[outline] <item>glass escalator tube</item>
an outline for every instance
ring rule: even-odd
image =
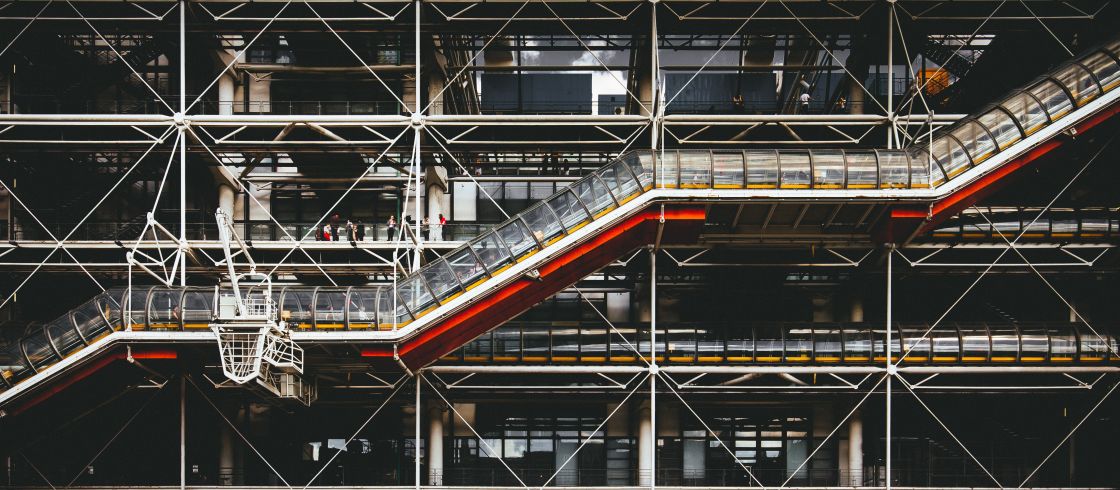
[[[779,178],[778,155],[776,150],[745,150],[747,188],[754,189],[772,189],[778,187]]]
[[[377,304],[377,289],[365,287],[355,287],[349,288],[346,301],[347,330],[368,330],[377,328],[376,318]]]
[[[869,329],[857,326],[850,326],[844,328],[842,333],[843,337],[843,354],[845,363],[863,363],[870,362],[872,358],[872,334]]]
[[[779,178],[780,188],[787,189],[806,189],[811,187],[812,177],[811,161],[809,152],[805,151],[784,150],[778,152],[780,173]]]
[[[848,189],[875,189],[879,188],[879,175],[878,162],[874,151],[849,151],[845,150],[845,163],[847,175],[846,180]]]
[[[281,313],[281,318],[286,321],[289,329],[309,330],[314,328],[314,310],[313,305],[315,288],[301,287],[284,287],[281,292],[278,307]]]
[[[901,347],[903,354],[902,361],[909,364],[926,363],[931,360],[931,350],[933,330],[926,334],[927,328],[915,327],[917,328],[901,327],[898,330],[900,335]]]
[[[742,151],[714,151],[712,154],[713,176],[713,187],[717,189],[741,189],[744,185],[744,173],[745,169],[743,155]]]
[[[845,178],[844,153],[840,150],[810,150],[812,160],[813,174],[813,187],[820,189],[840,189],[845,187]]]
[[[315,290],[312,304],[314,325],[315,330],[344,330],[346,326],[346,302],[347,288],[320,287]]]
[[[961,361],[965,363],[984,363],[989,362],[991,351],[991,339],[986,324],[980,323],[962,323],[957,325],[960,331],[962,346],[962,350]]]
[[[812,336],[813,344],[812,348],[813,354],[813,360],[818,363],[838,363],[842,361],[843,355],[843,347],[842,330],[838,324],[829,325],[823,324],[819,326],[814,325]]]

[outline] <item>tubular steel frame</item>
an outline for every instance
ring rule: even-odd
[[[0,114],[0,145],[72,145],[78,143],[116,148],[148,148],[149,152],[170,139],[174,141],[167,170],[171,168],[178,150],[179,176],[182,186],[179,190],[179,236],[169,244],[136,242],[126,263],[130,266],[134,264],[133,254],[145,251],[148,258],[154,251],[161,257],[153,261],[165,265],[170,258],[177,265],[168,272],[164,266],[165,282],[170,283],[177,274],[179,285],[187,285],[188,254],[217,249],[217,243],[189,239],[186,234],[186,202],[188,190],[185,177],[188,161],[188,146],[196,145],[232,174],[234,183],[243,191],[247,186],[218,156],[238,154],[239,146],[261,145],[279,148],[295,145],[338,148],[348,151],[364,150],[380,154],[371,166],[354,180],[354,186],[390,151],[404,152],[397,144],[404,135],[411,133],[409,172],[413,178],[405,180],[414,192],[415,216],[421,216],[418,188],[421,184],[420,140],[422,133],[433,139],[450,155],[452,150],[487,145],[550,144],[549,140],[487,140],[466,138],[469,134],[483,128],[532,125],[589,128],[601,138],[581,141],[586,145],[611,145],[621,150],[636,144],[646,131],[650,135],[649,148],[657,151],[666,150],[666,137],[678,145],[705,145],[728,144],[728,140],[704,139],[704,133],[712,127],[777,125],[790,131],[791,139],[769,142],[780,144],[795,142],[802,144],[859,144],[875,128],[886,127],[886,143],[888,147],[904,146],[909,141],[923,138],[937,128],[958,120],[960,115],[917,114],[910,112],[913,99],[896,107],[892,96],[894,83],[888,82],[888,98],[883,114],[814,116],[806,115],[755,116],[751,115],[666,115],[660,76],[651,77],[651,93],[660,94],[661,100],[642,101],[632,93],[628,94],[645,108],[644,115],[618,116],[507,116],[461,116],[433,114],[431,102],[423,108],[420,95],[424,74],[420,65],[424,4],[450,22],[505,21],[502,27],[490,39],[496,39],[510,22],[557,21],[578,40],[583,48],[594,56],[594,52],[565,21],[613,20],[624,21],[641,9],[661,9],[680,20],[706,20],[719,21],[742,20],[740,16],[715,14],[708,16],[702,12],[709,3],[696,1],[645,1],[593,2],[605,12],[595,16],[563,16],[549,4],[562,7],[568,0],[540,1],[550,16],[537,9],[532,15],[518,16],[533,0],[527,0],[509,17],[468,17],[464,15],[482,4],[465,1],[432,2],[419,0],[374,2],[351,2],[354,11],[365,14],[322,17],[311,4],[341,3],[314,0],[299,2],[315,15],[309,16],[298,14],[282,16],[293,2],[283,0],[246,2],[221,0],[193,2],[215,22],[265,22],[264,26],[253,39],[257,38],[274,23],[301,22],[321,22],[370,73],[384,85],[375,71],[338,34],[333,26],[362,22],[401,22],[410,7],[414,12],[411,24],[415,39],[413,101],[406,100],[407,94],[390,91],[409,115],[402,116],[272,116],[234,115],[230,116],[191,114],[188,110],[202,99],[202,94],[192,102],[188,100],[186,84],[187,41],[186,0],[172,0],[124,3],[137,9],[130,15],[86,16],[69,0],[65,1],[76,16],[60,16],[49,8],[64,3],[51,0],[39,6],[36,2],[17,2],[24,5],[30,4],[30,12],[16,12],[15,1],[0,7],[0,22],[27,21],[0,53],[12,46],[24,32],[36,22],[64,22],[80,20],[106,42],[91,21],[153,22],[168,19],[178,8],[179,72],[178,108],[188,107],[187,113],[177,112],[170,116],[160,115],[139,116],[98,114],[26,115]],[[1016,367],[900,366],[907,353],[896,361],[890,355],[882,367],[807,366],[658,366],[656,353],[657,287],[656,256],[662,252],[681,265],[690,262],[695,256],[682,261],[656,247],[650,249],[649,281],[651,309],[650,352],[647,359],[628,339],[626,343],[647,366],[437,366],[425,368],[392,384],[391,389],[365,422],[358,427],[351,440],[411,381],[415,388],[415,488],[420,489],[421,392],[424,384],[429,385],[430,391],[455,411],[454,407],[441,391],[466,388],[511,388],[507,386],[478,384],[461,385],[466,378],[478,374],[526,374],[549,375],[594,374],[605,377],[609,388],[626,393],[619,408],[638,391],[647,378],[651,425],[656,435],[658,390],[667,391],[707,428],[703,415],[695,411],[681,392],[728,392],[730,387],[698,383],[705,376],[712,374],[768,374],[788,376],[795,381],[798,374],[818,374],[831,376],[840,382],[839,389],[863,393],[861,399],[820,444],[812,450],[814,455],[873,394],[884,393],[887,454],[885,488],[891,489],[892,387],[897,382],[924,407],[937,422],[986,473],[984,467],[925,403],[917,393],[924,388],[965,389],[969,387],[926,384],[935,377],[945,375],[1034,374],[1064,374],[1074,383],[1063,387],[1090,390],[1103,383],[1106,377],[1117,373],[1118,369],[1110,366],[1094,367]],[[1046,22],[1073,19],[1090,19],[1104,7],[1090,7],[1086,10],[1065,2],[1050,2],[1031,0],[1019,2],[1030,14],[1019,11],[997,13],[1002,3],[987,17],[948,16],[941,17],[937,14],[942,4],[929,2],[930,6],[912,11],[902,2],[890,1],[886,29],[888,33],[887,56],[893,56],[896,38],[902,35],[896,8],[912,20],[920,19],[980,22],[973,36],[991,20],[1037,22],[1053,36]],[[757,5],[750,17],[746,17],[736,33],[749,23],[768,22],[797,23],[819,44],[819,40],[805,22],[842,22],[860,18],[872,8],[872,2],[844,2],[850,10],[833,1],[827,4],[835,10],[833,16],[798,15],[794,9],[806,3],[795,0],[741,0],[743,4]],[[74,127],[118,128],[122,135],[116,139],[95,139],[85,140],[38,138],[7,138],[3,133],[23,127],[45,128]],[[392,266],[395,272],[402,260],[411,255],[412,268],[418,267],[421,250],[432,246],[418,238],[414,243],[398,241],[390,247],[386,245],[362,245],[358,247],[370,253],[377,260],[368,264],[344,264],[349,267],[361,266]],[[96,278],[69,251],[76,248],[117,247],[113,244],[70,240],[68,235],[60,240],[52,235],[53,243],[15,243],[14,247],[50,247],[48,255],[39,263],[25,263],[39,271],[59,249],[69,256],[97,283]],[[286,264],[287,258],[298,252],[307,257],[317,270],[324,271],[333,264],[316,262],[307,252],[312,249],[330,250],[332,246],[305,244],[297,240],[293,243],[258,243],[254,246],[287,250],[287,255],[273,264],[260,264],[278,273],[297,269],[295,264]],[[1000,235],[1006,245],[998,257],[980,273],[977,282],[996,266],[1008,251],[1013,251],[1023,262],[1017,265],[1029,267],[1061,301],[1076,311],[1063,296],[1036,268],[1047,264],[1032,264],[1016,242],[1022,236],[1011,239]],[[890,244],[886,253],[886,323],[891,325],[893,297],[893,257],[898,253],[910,266],[931,265],[923,258],[914,262]],[[180,487],[186,489],[185,430],[185,400],[188,382],[217,410],[213,403],[191,378],[183,377],[180,381],[181,412]],[[798,133],[799,127],[822,126],[835,133],[836,139],[805,142]],[[294,127],[310,128],[328,139],[286,140],[282,137]],[[228,138],[245,131],[277,133],[275,138],[258,140],[233,140]],[[1036,14],[1027,3],[1064,5],[1065,13]],[[1114,380],[1111,387],[1071,431],[1071,435],[1119,386]],[[154,332],[128,332],[137,340],[149,340],[168,335]],[[660,72],[658,49],[651,49],[651,72]],[[660,39],[656,15],[652,15],[649,30],[650,38]],[[49,369],[60,370],[68,363],[79,363],[84,355],[78,354]],[[279,476],[275,469],[241,433],[236,434]],[[1100,374],[1089,384],[1073,376],[1074,374]],[[843,262],[836,265],[858,265],[867,255],[855,261],[840,255]],[[778,389],[795,392],[806,391],[795,383]],[[518,5],[519,0],[488,2],[506,7]],[[1048,386],[1012,386],[1017,389],[1053,389],[1058,387]],[[201,332],[193,336],[195,341],[213,341]],[[1004,387],[989,385],[976,385],[971,388],[992,390]],[[888,80],[893,80],[894,64],[888,62]],[[92,269],[121,264],[87,264]],[[651,439],[651,454],[656,454],[656,436]],[[649,489],[657,489],[656,478],[649,478]],[[890,346],[891,328],[885,328],[887,339],[885,345]],[[456,380],[444,380],[441,376],[464,375]],[[323,466],[324,471],[340,452],[336,452]],[[222,414],[223,419],[235,432],[238,428]],[[729,451],[726,445],[709,427],[709,432]],[[613,72],[596,56],[595,61],[609,72]],[[1077,265],[1092,267],[1092,261],[1082,260]],[[239,59],[236,55],[219,77]],[[962,293],[961,299],[972,291],[974,283]],[[1092,330],[1091,325],[1077,313],[1077,318]],[[391,251],[392,261],[378,253]],[[743,466],[743,470],[757,483],[749,468]],[[250,40],[239,52],[244,53],[252,45]],[[946,310],[946,315],[959,303],[959,299]],[[624,380],[613,379],[609,375],[624,375]],[[310,488],[319,474],[302,488]],[[10,262],[0,267],[12,267],[20,264]],[[687,381],[678,380],[674,375],[689,377]],[[256,205],[267,211],[249,192]],[[1052,456],[1052,452],[1040,463],[1039,468]],[[162,256],[165,246],[172,256]],[[418,224],[413,236],[420,237]],[[275,10],[273,15],[257,13]],[[162,226],[149,220],[148,226]],[[769,4],[770,9],[756,17]],[[706,62],[696,73],[708,67]],[[904,107],[908,110],[904,115],[899,109]],[[134,68],[129,66],[133,74],[139,77]],[[877,100],[869,93],[865,93],[873,101]],[[1037,469],[1020,486],[1028,482]],[[991,477],[996,486],[1003,485]],[[403,243],[405,249],[402,254],[399,249]],[[218,82],[216,77],[208,89]],[[937,327],[935,323],[925,335]],[[114,337],[113,342],[125,340]],[[622,334],[611,325],[616,334]],[[466,424],[477,436],[474,428]]]

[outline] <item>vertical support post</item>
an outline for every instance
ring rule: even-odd
[[[180,140],[180,226],[179,232],[180,246],[179,250],[180,286],[186,286],[187,249],[186,224],[186,195],[187,189],[186,174],[187,158],[186,146],[187,140],[184,126],[180,126],[179,134]],[[185,21],[187,4],[186,0],[180,0],[179,5],[180,12],[179,19],[179,108],[178,112],[180,124],[185,121],[186,99],[186,48]]]
[[[651,119],[650,127],[651,133],[651,150],[656,151],[660,143],[659,139],[662,121],[661,118],[661,109],[658,103],[660,98],[658,82],[659,78],[658,34],[657,19],[657,8],[658,0],[650,0],[650,38],[649,40],[651,56],[650,75],[651,93],[650,108],[649,115]]]
[[[187,383],[186,376],[184,373],[180,378],[180,401],[179,408],[180,416],[179,423],[180,451],[179,449],[180,490],[186,490],[186,477],[187,473],[186,464],[186,389]]]
[[[428,411],[428,436],[425,448],[428,466],[428,486],[443,486],[443,463],[443,448],[444,430],[442,405],[433,397],[430,398]]]
[[[893,312],[892,308],[893,294],[893,258],[894,248],[893,244],[888,244],[886,283],[886,333],[885,354],[887,374],[886,384],[885,417],[885,465],[886,489],[890,490],[892,486],[891,476],[892,450],[892,381],[897,371],[892,361],[892,349],[891,345],[893,322]]]
[[[421,396],[420,398],[422,374],[418,371],[415,376],[416,384],[414,418],[415,418],[414,451],[414,484],[416,490],[420,490],[421,484],[421,458],[420,454],[421,428]]]
[[[420,143],[421,131],[421,124],[414,124],[413,155],[413,162],[412,169],[414,176],[413,195],[414,193],[414,209],[413,218],[415,226],[414,231],[415,243],[413,259],[411,266],[412,271],[418,270],[420,266],[422,247],[424,243],[423,237],[421,233],[421,180],[420,175],[422,166],[420,162],[421,158],[421,147]],[[415,122],[419,120],[419,115],[415,114],[413,117]],[[407,226],[407,224],[402,224],[402,226]]]
[[[650,292],[651,296],[650,313],[650,394],[650,415],[651,435],[649,439],[650,449],[650,475],[649,480],[650,490],[656,490],[656,454],[658,434],[656,412],[656,380],[658,373],[658,368],[656,356],[657,300],[656,256],[657,252],[656,246],[650,248]]]
[[[414,193],[415,201],[414,205],[415,235],[417,244],[414,256],[413,270],[418,270],[421,258],[423,239],[421,232],[422,211],[420,194],[421,188],[420,174],[422,170],[421,161],[421,151],[420,140],[422,123],[421,106],[421,89],[422,85],[421,74],[421,12],[422,4],[420,0],[415,0],[414,25],[414,100],[413,123],[415,129],[414,136]]]
[[[888,25],[887,68],[887,115],[888,119],[887,144],[888,149],[895,149],[895,137],[896,129],[895,124],[893,80],[894,68],[893,60],[894,40],[894,16],[895,0],[888,0],[889,7],[888,12]]]

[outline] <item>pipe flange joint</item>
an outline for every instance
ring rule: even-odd
[[[186,125],[186,118],[182,112],[176,112],[173,116],[173,121],[176,126],[181,128]]]
[[[417,128],[424,126],[423,116],[418,113],[413,113],[410,118],[410,123],[412,127]]]

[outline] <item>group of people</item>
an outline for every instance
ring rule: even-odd
[[[347,219],[344,225],[340,224],[340,219],[338,214],[333,214],[328,223],[324,224],[317,235],[318,241],[335,241],[344,240],[353,242],[358,241],[364,241],[365,237],[365,227],[361,219],[356,219],[356,222]]]
[[[366,236],[366,228],[361,219],[347,220],[343,224],[338,214],[334,214],[317,232],[316,237],[317,241],[346,241],[357,242],[364,241]],[[448,221],[444,214],[438,214],[437,222],[433,223],[426,217],[419,223],[422,236],[424,240],[443,241],[443,230]],[[391,215],[386,222],[387,234],[387,239],[391,241],[398,239],[399,226],[415,227],[416,223],[410,215],[402,215],[399,225],[396,217]],[[378,235],[374,233],[374,240]]]
[[[432,223],[429,218],[425,217],[419,222],[421,234],[424,240],[439,241],[443,241],[443,229],[449,220],[441,213],[438,214],[437,223]],[[394,216],[391,215],[386,222],[388,233],[388,239],[393,240],[397,238],[398,228],[398,223]],[[416,223],[411,215],[402,215],[401,222],[401,226],[415,227]]]

